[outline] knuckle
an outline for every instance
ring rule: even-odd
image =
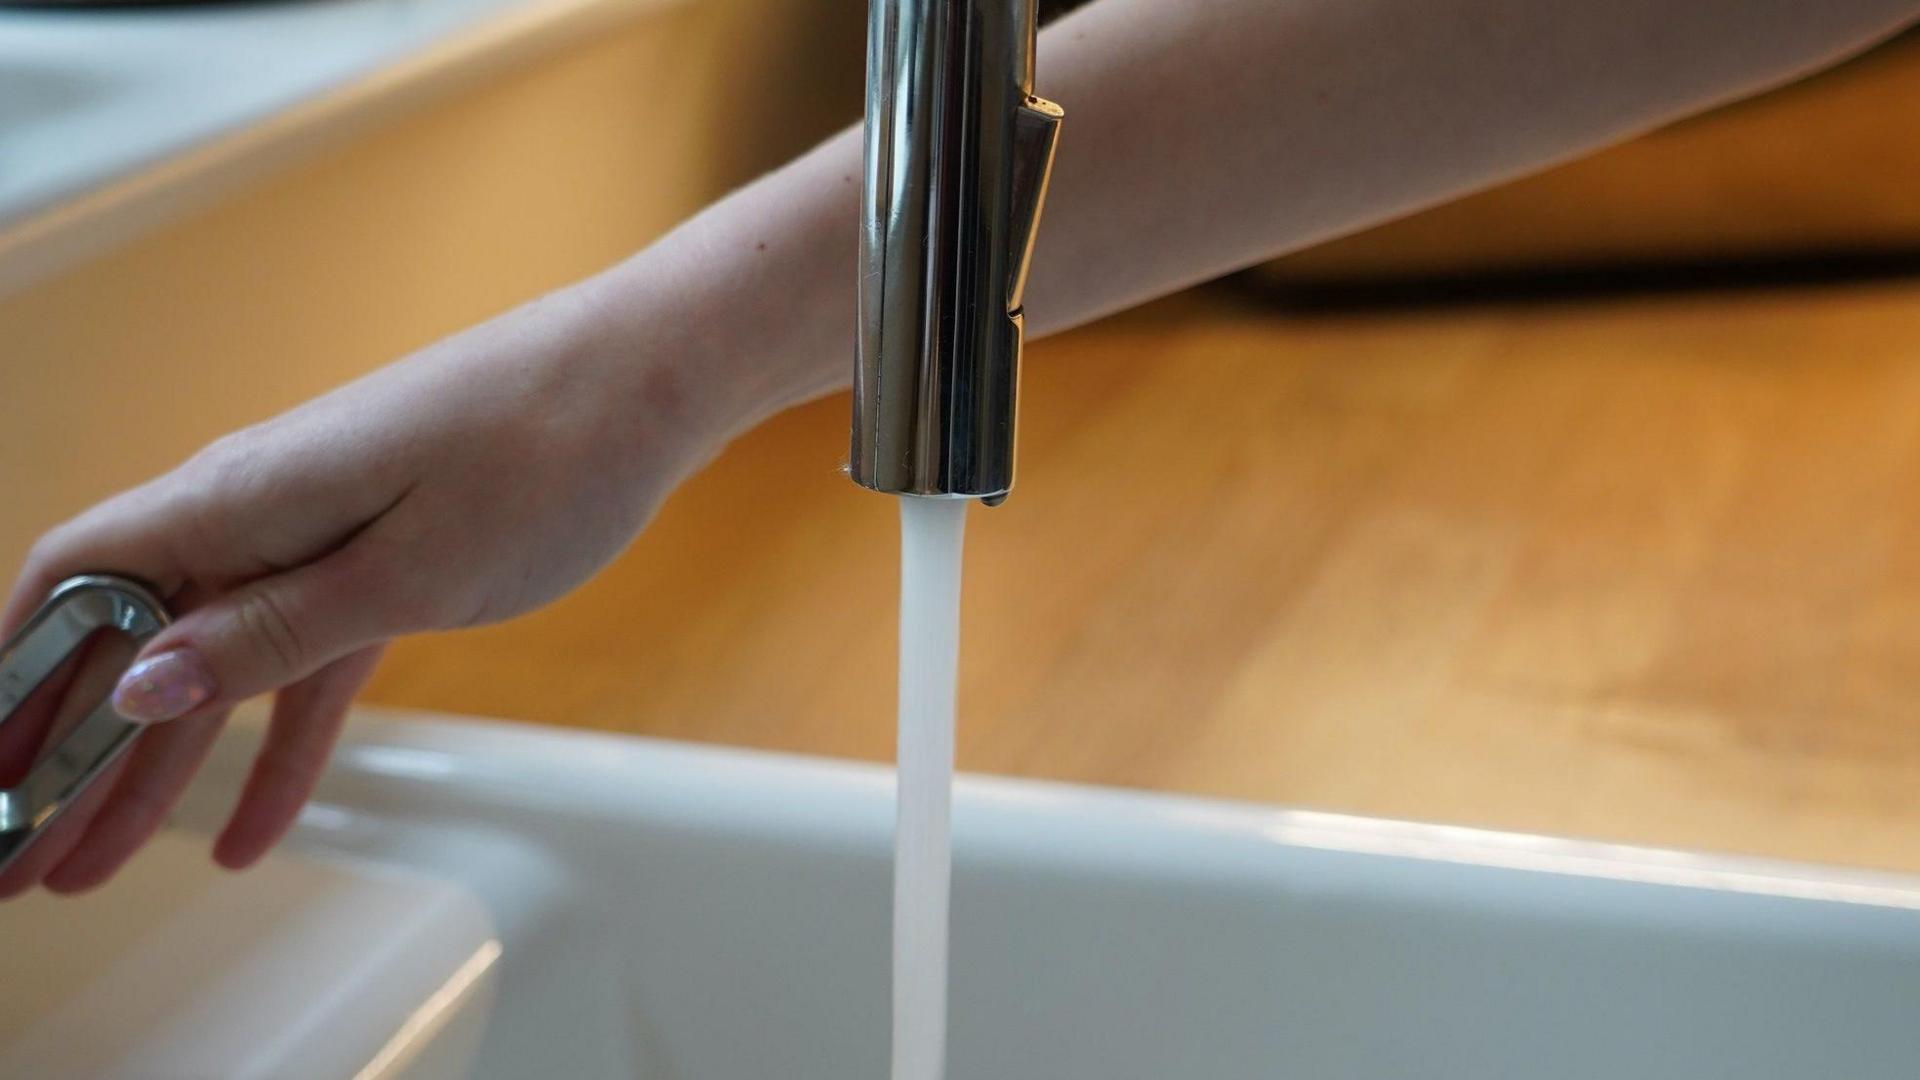
[[[33,542],[25,556],[22,575],[39,580],[53,579],[104,568],[87,565],[90,530],[87,519],[83,516],[60,524],[48,530]]]
[[[238,455],[229,448],[233,435],[220,437],[199,450],[173,471],[187,490],[202,491],[217,488],[221,479],[229,474],[234,468],[233,461]]]
[[[282,599],[272,589],[253,589],[242,596],[237,607],[236,616],[243,634],[281,672],[290,674],[305,671],[311,653]]]
[[[70,545],[68,538],[71,534],[70,524],[62,524],[41,535],[29,548],[25,562],[30,571],[44,574],[61,563]]]
[[[188,459],[187,467],[218,470],[232,467],[247,456],[247,444],[251,437],[251,429],[243,428],[219,436],[208,442]]]
[[[230,515],[225,509],[248,482],[247,475],[251,468],[239,434],[231,434],[216,439],[158,483],[166,487],[165,501],[170,504],[172,517],[186,530],[194,543],[206,550],[224,550],[232,546]]]
[[[216,438],[195,454],[174,473],[172,486],[176,495],[202,506],[227,498],[243,495],[257,485],[263,460],[259,445],[260,440],[254,429],[243,429]]]
[[[213,440],[196,453],[179,470],[202,484],[216,487],[243,476],[248,466],[249,452],[246,445],[250,437],[245,430],[223,435]]]

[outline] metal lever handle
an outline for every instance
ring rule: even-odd
[[[1008,284],[1007,311],[1011,314],[1020,314],[1038,225],[1050,182],[1059,131],[1064,112],[1058,105],[1037,97],[1029,97],[1015,113],[1011,208],[1008,232],[1010,274]]]
[[[151,638],[170,621],[164,604],[137,582],[109,575],[83,575],[62,582],[15,636],[0,647],[0,724],[5,724],[31,695],[94,632],[108,628],[123,633],[139,646]],[[98,703],[13,787],[0,790],[0,871],[22,852],[41,831],[132,744],[143,725],[125,720],[104,700]]]

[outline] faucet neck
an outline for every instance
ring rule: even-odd
[[[1012,486],[1016,394],[1023,335],[1022,290],[1051,164],[1061,110],[1032,96],[1036,15],[1032,0],[873,0],[870,9],[865,173],[851,474],[862,486],[897,494],[982,497],[997,502]]]

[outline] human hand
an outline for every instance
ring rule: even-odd
[[[262,424],[220,439],[171,472],[107,500],[48,533],[36,544],[0,616],[0,638],[16,631],[56,583],[78,572],[107,571],[143,579],[168,598],[177,620],[146,645],[114,694],[121,713],[155,725],[0,876],[0,898],[43,883],[56,892],[78,892],[105,882],[164,821],[237,701],[271,691],[277,695],[263,747],[214,852],[219,863],[237,869],[256,861],[287,830],[317,782],[355,693],[371,674],[384,643],[402,634],[498,621],[551,601],[583,581],[632,539],[671,488],[708,458],[757,408],[685,351],[661,358],[590,282],[543,299],[452,338]],[[0,728],[0,776],[25,769],[52,720],[39,708]]]

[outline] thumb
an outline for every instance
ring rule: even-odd
[[[365,580],[344,572],[344,559],[338,554],[318,562],[243,586],[191,611],[151,640],[118,683],[113,696],[114,708],[128,719],[145,722],[167,721],[213,706],[224,707],[289,684],[358,649],[393,634],[381,612],[363,599],[369,595]]]

